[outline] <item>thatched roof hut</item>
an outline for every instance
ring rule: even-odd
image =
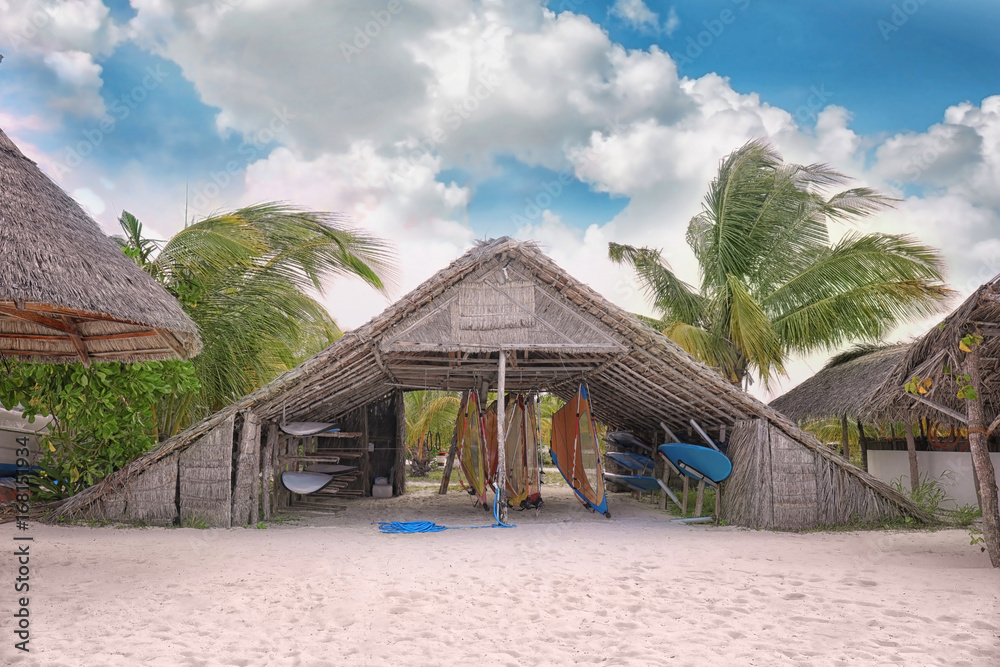
[[[204,447],[211,435],[222,430],[223,459],[248,461],[249,478],[256,481],[253,465],[262,472],[263,488],[249,491],[265,497],[259,508],[266,513],[279,498],[265,498],[274,474],[313,455],[278,432],[278,424],[287,421],[339,422],[354,430],[361,447],[353,450],[343,440],[336,445],[338,456],[355,452],[364,467],[371,451],[376,457],[385,446],[394,458],[372,466],[361,482],[361,492],[367,495],[371,476],[393,474],[396,493],[404,489],[405,428],[402,391],[421,389],[464,390],[496,379],[501,349],[507,354],[506,386],[509,391],[548,390],[568,400],[583,380],[589,383],[595,416],[611,428],[630,430],[648,438],[656,437],[661,420],[677,433],[687,432],[691,418],[707,429],[727,428],[734,467],[723,514],[728,522],[740,525],[795,528],[901,516],[925,517],[910,501],[833,453],[778,412],[730,384],[666,338],[562,270],[534,244],[503,237],[475,247],[354,332],[262,388],[164,443],[148,454],[64,503],[58,514],[137,518],[151,515],[151,503],[175,518],[183,514],[184,497],[177,499],[169,480],[184,476],[183,457],[193,447]],[[233,501],[232,524],[246,523],[245,490],[224,486],[217,491],[220,502],[240,496],[241,509]],[[154,496],[139,491],[139,480],[148,473],[156,479]],[[256,517],[257,503],[251,502],[249,518]],[[371,434],[381,427],[381,442]],[[238,469],[230,479],[242,478]]]
[[[126,257],[70,196],[52,181],[0,130],[0,257],[4,263],[0,278],[0,352],[23,359],[46,362],[133,361],[177,358],[186,359],[200,352],[197,327],[170,294]]]
[[[884,382],[890,372],[904,356],[909,348],[908,343],[883,347],[872,347],[861,353],[846,357],[839,355],[813,376],[769,403],[771,407],[797,422],[847,417],[853,421],[866,410],[872,392]]]
[[[958,377],[964,373],[966,353],[960,349],[962,338],[970,333],[984,336],[979,352],[981,362],[983,410],[989,420],[1000,414],[1000,274],[980,287],[938,325],[912,344],[872,394],[862,415],[869,421],[879,420],[905,422],[921,415],[945,424],[960,425],[967,423],[967,400],[958,397]],[[907,393],[904,386],[915,377],[921,380],[930,379],[930,386],[925,394]]]

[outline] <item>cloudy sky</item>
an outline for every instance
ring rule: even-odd
[[[244,204],[277,199],[337,212],[395,244],[402,270],[397,298],[481,239],[507,235],[536,240],[562,266],[626,309],[649,312],[629,275],[606,260],[608,240],[661,247],[674,270],[694,283],[698,272],[683,237],[722,156],[754,137],[767,137],[790,162],[828,162],[862,183],[901,197],[898,208],[865,226],[869,231],[906,232],[942,249],[950,262],[950,283],[963,295],[1000,270],[1000,47],[993,30],[1000,22],[1000,3],[968,0],[828,0],[805,3],[774,0],[551,0],[375,0],[371,2],[293,0],[0,0],[0,126],[112,234],[122,208],[133,212],[161,239],[177,231],[186,220]],[[325,301],[342,326],[355,327],[383,309],[386,299],[349,280],[330,285]],[[794,363],[778,394],[818,369],[828,354]],[[923,331],[925,322],[895,332],[899,339]]]

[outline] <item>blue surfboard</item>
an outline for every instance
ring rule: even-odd
[[[661,488],[658,480],[651,476],[633,475],[621,475],[610,473],[605,473],[605,479],[608,481],[619,483],[639,491],[653,491]]]
[[[650,457],[640,454],[629,452],[620,452],[612,451],[606,453],[606,458],[611,461],[629,470],[641,473],[648,471],[652,472],[655,467],[655,461]]]
[[[653,454],[653,447],[630,432],[626,431],[612,431],[605,436],[607,441],[616,445],[620,448],[630,447],[636,450],[647,452]]]
[[[732,464],[726,455],[709,448],[696,445],[681,443],[669,443],[658,446],[658,451],[683,473],[695,479],[705,478],[714,483],[718,483],[728,478],[732,471]]]

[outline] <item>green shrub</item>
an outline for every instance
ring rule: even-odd
[[[40,439],[39,472],[32,485],[36,500],[43,502],[67,497],[97,482],[147,451],[157,442],[156,404],[173,396],[194,392],[198,385],[190,362],[168,361],[138,363],[95,363],[88,369],[79,364],[11,364],[6,375],[0,374],[0,401],[7,410],[21,406],[24,417],[31,421],[37,416],[53,415],[48,434]]]

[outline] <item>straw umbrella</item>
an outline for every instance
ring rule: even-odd
[[[0,130],[0,339],[0,353],[36,362],[140,361],[146,360],[187,359],[199,353],[201,345],[196,326],[167,291],[126,257],[71,197],[52,181]]]

